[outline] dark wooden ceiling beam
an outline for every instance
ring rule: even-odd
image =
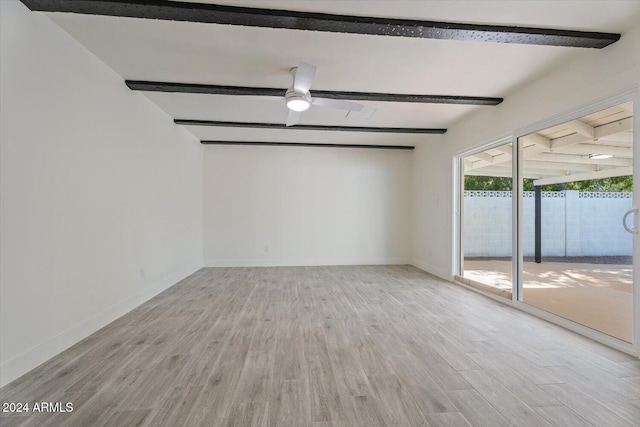
[[[443,134],[448,130],[441,128],[409,128],[387,127],[366,127],[344,126],[316,125],[297,125],[288,127],[284,124],[272,123],[230,122],[226,121],[190,120],[188,119],[175,119],[174,122],[181,125],[204,126],[245,128],[282,129],[305,130],[337,131],[360,132],[390,133],[401,134]]]
[[[343,148],[374,149],[410,150],[414,150],[414,146],[389,145],[351,144],[325,143],[312,143],[290,142],[267,142],[245,141],[220,141],[202,140],[200,144],[207,145],[222,145],[251,146],[283,146],[306,147],[320,147]]]
[[[127,1],[87,0],[20,0],[33,11],[60,12],[179,21],[300,30],[401,37],[486,42],[542,45],[589,48],[602,48],[619,40],[621,34],[543,28],[444,22],[343,15],[282,10],[253,8],[159,0],[131,0]]]
[[[478,105],[496,106],[502,102],[504,98],[465,96],[433,95],[401,94],[383,93],[312,90],[312,96],[333,99],[360,101],[416,103]],[[283,97],[287,89],[277,88],[246,87],[164,82],[158,82],[125,80],[126,85],[133,90],[155,92],[184,93],[239,96]]]

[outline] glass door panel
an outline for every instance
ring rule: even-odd
[[[518,142],[522,153],[521,176],[523,180],[522,221],[521,228],[523,253],[522,292],[519,299],[525,303],[628,342],[632,342],[633,308],[633,236],[623,227],[623,216],[633,208],[632,184],[633,180],[633,104],[629,102],[578,119],[542,130],[520,138]],[[627,218],[630,225],[634,218]]]
[[[509,143],[462,158],[463,184],[461,238],[461,276],[457,276],[458,280],[470,286],[510,299],[512,297],[512,145]]]

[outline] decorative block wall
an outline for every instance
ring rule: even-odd
[[[632,256],[632,239],[622,226],[622,218],[625,212],[632,208],[632,194],[623,192],[592,192],[563,191],[561,192],[542,192],[542,256]],[[512,252],[512,193],[507,191],[465,191],[463,244],[465,256],[476,257],[509,257]],[[534,192],[525,192],[523,202],[523,246],[524,256],[534,256]]]

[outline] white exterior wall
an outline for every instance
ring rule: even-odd
[[[512,233],[511,229],[512,219],[512,201],[511,192],[503,191],[490,191],[484,192],[479,191],[475,192],[468,192],[464,200],[464,242],[465,256],[486,257],[504,257],[511,256]]]
[[[0,236],[0,386],[20,376],[200,268],[202,263],[202,150],[198,141],[142,95],[127,89],[124,80],[41,13],[32,13],[19,1],[0,1],[0,88],[2,95],[0,109]]]
[[[541,209],[542,249],[542,256],[632,256],[632,239],[622,226],[621,220],[624,213],[632,207],[631,193],[578,193],[578,190],[564,192],[543,192]],[[511,192],[503,191],[467,191],[464,200],[464,255],[470,257],[508,257],[512,255],[512,230],[511,226],[512,208]],[[523,202],[523,256],[533,256],[535,240],[535,200],[533,192],[525,192]]]
[[[632,255],[632,236],[622,227],[622,219],[626,211],[632,208],[632,200],[629,193],[609,193],[609,197],[603,198],[601,193],[581,193],[579,200],[579,212],[580,224],[574,224],[569,217],[567,229],[580,228],[580,251],[575,252],[577,256],[588,255],[595,252],[599,255]],[[629,223],[633,222],[629,218]]]

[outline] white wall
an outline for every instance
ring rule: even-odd
[[[202,153],[200,143],[144,97],[127,89],[122,79],[42,14],[30,12],[18,1],[1,1],[1,81],[0,129],[1,183],[0,385],[6,384],[201,267],[202,263]]]
[[[624,230],[621,219],[625,213],[632,208],[632,193],[604,192],[579,192],[575,190],[542,192],[541,217],[541,226],[542,256],[632,256],[632,235]],[[466,257],[507,257],[512,255],[512,200],[510,191],[465,191],[464,204],[464,220],[463,249]],[[523,256],[533,256],[535,249],[535,205],[534,192],[525,192],[522,206],[523,214]]]
[[[505,94],[505,101],[497,107],[486,107],[452,126],[439,143],[416,147],[414,158],[413,195],[412,264],[446,279],[452,278],[454,212],[453,207],[453,156],[474,147],[494,141],[537,123],[571,112],[631,88],[637,91],[640,81],[640,24],[632,30],[623,34],[620,41],[601,50],[587,49],[571,62],[552,70],[548,74],[510,94]]]
[[[409,237],[412,151],[335,148],[229,146],[209,146],[204,149],[204,257],[206,266],[277,265],[324,265],[406,263],[409,259]]]

